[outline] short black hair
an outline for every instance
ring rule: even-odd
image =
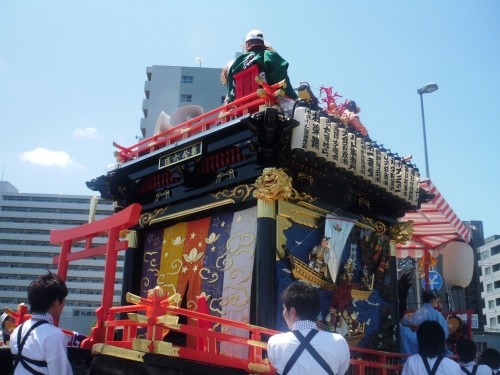
[[[477,346],[476,344],[473,340],[465,338],[457,342],[456,348],[457,354],[461,362],[467,363],[475,360],[477,353]]]
[[[293,307],[294,308],[299,319],[306,320],[316,321],[320,311],[320,297],[317,288],[303,282],[294,282],[285,289],[281,295],[281,299],[287,310]]]
[[[54,274],[49,271],[45,274],[39,276],[31,282],[28,288],[28,299],[30,306],[31,313],[46,313],[55,301],[63,302],[67,295],[68,291],[65,282],[56,274]]]
[[[438,298],[437,293],[433,291],[424,291],[422,294],[422,302],[425,303],[430,303],[433,299]]]
[[[428,320],[421,323],[417,330],[417,337],[419,353],[422,357],[433,358],[439,355],[445,355],[445,334],[443,329],[440,324],[436,321],[432,320]]]
[[[482,364],[488,365],[491,369],[496,369],[500,367],[500,353],[499,351],[493,348],[488,348],[484,349],[481,355],[480,362]]]

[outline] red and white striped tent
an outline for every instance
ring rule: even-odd
[[[411,240],[403,244],[398,244],[397,258],[403,258],[410,256],[417,258],[421,258],[424,254],[426,249],[431,250],[438,246],[443,245],[454,240],[462,240],[468,243],[470,240],[470,232],[443,197],[429,178],[420,182],[420,187],[429,193],[435,196],[430,202],[422,204],[420,209],[407,212],[400,221],[413,221],[413,235]]]

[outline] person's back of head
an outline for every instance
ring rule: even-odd
[[[437,294],[433,291],[424,291],[422,294],[422,302],[425,303],[430,303],[432,300],[437,298]]]
[[[251,30],[246,34],[245,41],[245,47],[246,51],[255,51],[262,50],[266,49],[266,46],[263,34],[261,31],[257,30]]]
[[[472,340],[470,339],[464,338],[457,343],[456,347],[456,351],[460,361],[464,363],[472,362],[476,359],[477,351],[477,347],[476,343]]]
[[[500,352],[493,348],[487,348],[482,352],[481,356],[480,363],[488,366],[492,369],[496,370],[496,369],[500,368]]]
[[[295,310],[297,316],[302,320],[307,320],[316,321],[317,318],[320,312],[320,299],[318,289],[308,284],[301,282],[294,282],[293,284],[289,285],[281,295],[281,299],[287,310],[293,307]]]
[[[418,344],[419,354],[424,357],[433,358],[437,356],[445,354],[445,334],[443,329],[439,323],[430,319],[429,321],[425,321],[420,324],[417,330],[417,338]]]
[[[62,279],[56,274],[54,274],[49,271],[49,272],[38,277],[29,284],[28,291],[28,299],[30,306],[31,313],[44,313],[48,312],[51,306],[58,300],[60,304],[64,301],[68,293],[67,287]]]

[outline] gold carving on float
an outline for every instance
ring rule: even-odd
[[[270,367],[268,364],[260,363],[249,363],[248,366],[248,370],[251,371],[259,373],[270,373],[271,371]]]
[[[382,234],[386,232],[386,225],[381,222],[361,215],[361,220],[356,223],[357,226],[374,231],[378,234]]]
[[[185,216],[214,208],[229,204],[233,204],[236,202],[232,199],[225,199],[225,200],[212,203],[200,206],[195,207],[191,209],[186,210],[170,214],[170,215],[163,216],[150,220],[149,225],[153,224]]]
[[[148,296],[148,298],[152,298],[155,295],[160,298],[165,297],[166,293],[165,292],[160,286],[156,286],[155,288],[148,290],[147,294]]]
[[[179,318],[178,316],[168,315],[165,315],[157,317],[157,323],[160,324],[167,326],[170,328],[180,329]]]
[[[253,187],[248,185],[239,185],[231,189],[226,189],[211,195],[216,199],[227,198],[231,198],[244,201],[249,197],[253,189]]]
[[[399,222],[395,224],[389,229],[389,233],[391,240],[401,244],[411,240],[413,233],[413,222],[414,221],[410,220],[405,222]]]
[[[127,313],[127,316],[130,321],[132,321],[142,323],[148,323],[148,317],[144,315],[136,313]]]
[[[289,199],[292,195],[293,191],[291,178],[281,169],[273,168],[265,168],[262,173],[263,174],[256,179],[255,186],[256,190],[253,192],[253,196],[258,199],[280,200]]]
[[[105,344],[94,344],[92,348],[92,354],[95,355],[99,354],[111,356],[133,361],[140,362],[144,362],[144,358],[145,353],[134,350],[131,350]]]
[[[133,350],[140,352],[147,353],[149,353],[152,342],[153,341],[149,340],[136,338],[133,341],[132,346]]]
[[[160,341],[154,341],[153,344],[153,353],[160,354],[168,356],[179,357],[179,347],[173,347],[172,343]]]
[[[157,217],[163,213],[168,208],[161,208],[157,209],[152,212],[147,212],[141,215],[138,224],[142,227],[149,225],[151,220]]]
[[[225,172],[219,172],[217,175],[216,183],[220,183],[224,177],[228,176],[230,179],[234,179],[235,177],[235,173],[234,169],[230,168]]]
[[[311,175],[307,175],[304,173],[303,172],[299,172],[297,180],[298,179],[300,181],[304,180],[308,181],[311,186],[314,182],[314,180],[312,176]]]
[[[247,339],[247,344],[250,346],[258,347],[263,349],[267,349],[267,343],[265,342],[249,339],[248,341]]]
[[[368,209],[370,209],[371,202],[368,200],[364,198],[359,197],[358,204],[360,207],[364,206]]]

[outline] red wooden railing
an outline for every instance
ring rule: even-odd
[[[114,153],[118,163],[124,163],[169,145],[187,138],[193,135],[207,130],[213,127],[227,122],[237,117],[258,111],[261,105],[270,106],[275,105],[278,97],[283,95],[283,91],[279,89],[285,85],[284,81],[272,85],[268,85],[260,80],[257,81],[262,88],[251,94],[245,96],[194,118],[188,120],[165,131],[144,139],[129,147],[125,147],[113,142],[113,144],[118,150]]]

